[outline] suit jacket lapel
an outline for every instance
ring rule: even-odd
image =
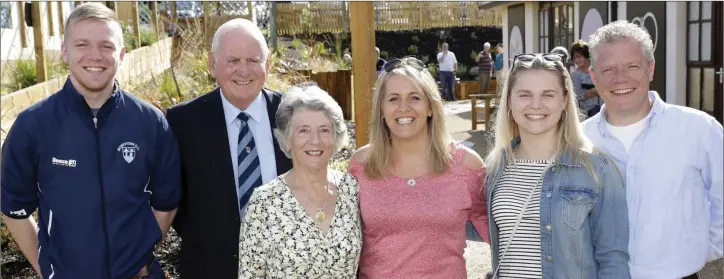
[[[274,96],[274,94],[265,89],[262,89],[262,93],[266,101],[267,107],[268,117],[269,117],[272,136],[274,147],[275,159],[277,171],[277,175],[281,175],[286,172],[288,167],[285,167],[285,162],[289,160],[286,156],[281,150],[279,146],[278,142],[274,133],[274,129],[276,129],[276,117],[275,117],[280,101],[281,101],[279,97]]]
[[[208,125],[208,145],[209,153],[216,157],[221,184],[222,192],[228,198],[227,202],[232,203],[238,213],[238,205],[234,173],[231,156],[225,117],[219,87],[209,95],[206,101],[208,112],[207,114],[209,118],[206,122]],[[208,185],[212,187],[216,185]]]

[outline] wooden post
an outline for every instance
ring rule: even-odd
[[[54,36],[55,34],[54,21],[52,9],[52,2],[46,2],[47,4],[47,18],[48,22],[49,36]]]
[[[248,17],[249,15],[248,20],[253,22],[256,23],[255,16],[254,17],[253,2],[251,1],[247,1]]]
[[[25,16],[25,2],[21,1],[18,1],[17,3],[19,15],[18,22],[19,22],[20,32],[21,47],[23,48],[27,48],[28,46],[27,30]]]
[[[203,37],[202,35],[205,50],[210,51],[211,49],[211,41],[209,38],[210,29],[211,9],[211,4],[208,2],[202,2],[203,8]]]
[[[376,80],[375,39],[374,2],[355,2],[349,2],[350,8],[350,24],[353,62],[354,105],[356,133],[356,144],[358,148],[366,145],[369,141],[369,119],[371,108],[371,99],[373,87]]]
[[[136,48],[140,48],[141,46],[140,33],[140,24],[139,9],[139,5],[137,1],[134,1],[132,5],[132,11],[133,23],[132,21],[133,26],[134,36],[137,42]],[[130,50],[126,50],[127,52]]]
[[[272,52],[277,50],[277,26],[276,22],[277,18],[277,2],[271,2],[271,13],[270,22],[268,23],[269,27],[270,46],[272,50]]]
[[[152,14],[151,17],[153,29],[157,39],[160,38],[160,31],[158,17],[158,10],[156,1],[151,1],[149,2],[150,6],[150,9]]]
[[[59,1],[55,3],[57,3],[58,12],[59,26],[59,33],[62,35],[64,35],[64,31],[65,27],[64,19],[63,4],[65,2]]]
[[[31,11],[33,27],[34,42],[34,46],[36,61],[36,79],[37,83],[41,83],[47,81],[47,71],[44,50],[44,37],[42,25],[41,8],[41,2],[37,1],[31,2]]]

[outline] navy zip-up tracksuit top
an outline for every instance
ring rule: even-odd
[[[69,78],[60,91],[20,113],[9,132],[2,148],[1,209],[6,216],[17,219],[28,218],[38,207],[39,233],[39,262],[44,279],[89,278],[127,279],[136,274],[142,267],[155,261],[153,254],[154,245],[161,241],[161,231],[152,210],[171,211],[177,207],[180,197],[180,158],[178,145],[162,111],[116,86],[113,94],[100,109],[95,117],[84,98],[76,91]],[[161,268],[156,268],[151,278],[158,276]]]

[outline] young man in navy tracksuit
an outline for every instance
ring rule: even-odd
[[[178,145],[161,111],[120,88],[114,77],[124,55],[122,33],[114,12],[99,3],[86,3],[75,8],[68,18],[62,48],[63,57],[70,69],[70,76],[61,90],[19,114],[2,147],[1,209],[8,228],[18,245],[35,270],[45,278],[105,278],[109,279],[148,278],[164,278],[164,273],[154,255],[154,246],[162,240],[171,225],[180,197],[180,165]],[[31,215],[38,208],[39,230]]]

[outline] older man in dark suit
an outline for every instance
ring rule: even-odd
[[[256,25],[246,19],[233,19],[219,27],[212,41],[212,51],[209,55],[209,68],[220,87],[202,96],[169,109],[166,117],[177,136],[182,155],[182,199],[173,226],[182,238],[180,278],[200,278],[229,279],[238,277],[238,249],[240,225],[246,203],[255,188],[288,171],[291,167],[291,162],[281,151],[274,136],[275,115],[282,94],[263,88],[269,69],[269,49],[261,32]]]

